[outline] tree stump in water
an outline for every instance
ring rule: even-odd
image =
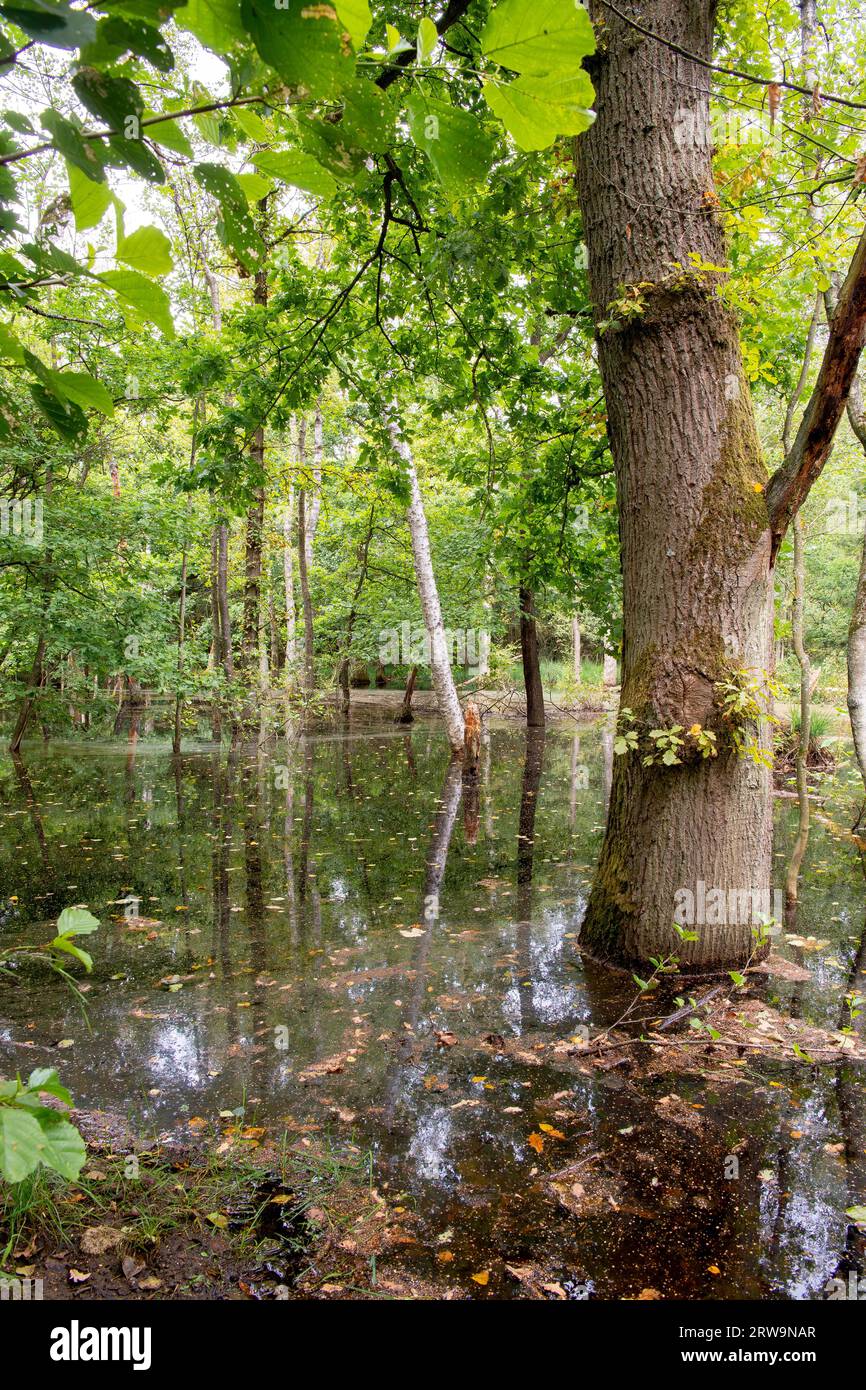
[[[417,666],[413,666],[410,671],[404,692],[403,699],[400,709],[395,717],[395,722],[399,724],[408,724],[415,721],[411,710],[411,706],[418,670]]]
[[[464,752],[463,756],[464,770],[464,775],[477,776],[480,756],[481,726],[480,712],[476,703],[470,700],[467,704],[464,711]]]

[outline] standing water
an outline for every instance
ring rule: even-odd
[[[43,976],[2,985],[0,1068],[5,1075],[56,1060],[79,1106],[121,1113],[144,1136],[235,1111],[273,1134],[312,1135],[370,1150],[373,1180],[408,1212],[400,1262],[429,1284],[480,1294],[478,1270],[489,1293],[510,1298],[547,1285],[561,1297],[819,1298],[862,1259],[861,1238],[844,1211],[866,1197],[866,1102],[854,1068],[742,1057],[677,1074],[666,1069],[664,1047],[641,1047],[613,1064],[581,1056],[581,1039],[614,1021],[636,993],[633,980],[584,967],[576,946],[594,861],[602,838],[611,738],[599,725],[539,735],[498,726],[485,738],[478,786],[464,787],[436,730],[356,724],[255,747],[192,751],[173,761],[165,744],[52,744],[0,762],[0,945],[40,942],[64,906],[86,904],[103,924],[88,944],[95,959],[84,1012],[61,981]],[[834,836],[832,814],[813,830],[798,921],[778,950],[808,971],[808,978],[749,977],[751,991],[798,1019],[833,1029],[864,960],[862,872],[852,843]],[[778,801],[778,883],[793,834],[791,802]]]

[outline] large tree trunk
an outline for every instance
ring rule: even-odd
[[[594,66],[598,119],[581,140],[579,179],[595,318],[614,321],[598,338],[619,499],[624,595],[622,705],[634,711],[641,729],[699,724],[717,730],[719,757],[644,767],[642,750],[616,757],[607,829],[580,941],[590,954],[628,964],[671,949],[696,969],[744,962],[753,945],[750,920],[697,925],[698,940],[682,945],[672,928],[679,889],[699,893],[698,885],[739,892],[769,890],[771,866],[771,796],[768,770],[725,746],[714,684],[737,669],[767,670],[771,629],[770,534],[764,494],[767,483],[734,319],[715,292],[719,276],[671,272],[672,262],[686,267],[693,252],[706,264],[724,264],[722,221],[713,207],[707,71],[662,44],[642,37],[599,2],[594,17],[604,25],[604,44]],[[711,58],[714,6],[706,0],[647,0],[639,19],[651,31],[706,60]],[[626,286],[641,286],[642,313],[620,323],[614,306]]]
[[[416,579],[425,625],[430,643],[432,680],[452,751],[462,756],[464,736],[464,721],[451,669],[437,586],[433,569],[426,515],[412,451],[393,421],[389,427],[392,444],[406,468],[411,497],[407,515],[413,552]]]
[[[543,685],[541,680],[537,631],[534,612],[534,594],[528,586],[522,584],[519,589],[520,625],[520,641],[526,700],[526,726],[532,728],[545,727],[545,711]]]

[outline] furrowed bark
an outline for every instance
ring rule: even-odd
[[[706,265],[724,264],[724,233],[712,187],[708,76],[702,66],[637,33],[598,2],[592,16],[603,25],[604,43],[592,65],[598,119],[580,140],[580,196],[595,318],[607,324],[597,339],[620,510],[624,603],[621,704],[634,710],[642,731],[674,725],[721,728],[715,684],[737,669],[768,670],[771,633],[770,532],[764,494],[767,480],[743,369],[737,325],[717,292],[718,275],[672,271],[672,263],[688,268],[692,252]],[[695,970],[728,967],[745,961],[753,945],[751,920],[695,922],[698,941],[681,943],[673,929],[679,893],[717,886],[725,894],[769,890],[771,868],[771,799],[768,769],[726,748],[715,758],[690,757],[679,765],[643,764],[644,751],[615,756],[607,829],[581,935],[581,945],[590,955],[628,965],[671,950]],[[640,12],[647,28],[701,58],[711,58],[715,9],[710,0],[648,0]],[[625,316],[616,307],[630,289],[641,311]]]

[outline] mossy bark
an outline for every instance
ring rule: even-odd
[[[590,284],[597,321],[615,319],[599,336],[599,362],[605,389],[620,511],[624,605],[622,702],[647,726],[713,727],[720,720],[716,683],[736,668],[767,671],[772,627],[771,540],[765,499],[766,479],[735,322],[720,293],[725,276],[713,269],[671,277],[671,265],[717,267],[725,262],[724,238],[712,183],[707,71],[661,44],[643,38],[599,3],[593,10],[605,38],[594,64],[597,121],[581,140],[579,177]],[[723,747],[718,757],[647,768],[635,752],[616,757],[607,830],[582,932],[581,943],[592,955],[629,965],[671,950],[697,970],[742,964],[753,946],[751,921],[695,923],[698,941],[682,944],[673,928],[679,889],[759,893],[771,887],[771,789],[767,769]],[[686,0],[650,0],[640,15],[645,26],[690,53],[711,58],[714,5]],[[619,326],[612,308],[626,286],[643,285],[644,313]]]

